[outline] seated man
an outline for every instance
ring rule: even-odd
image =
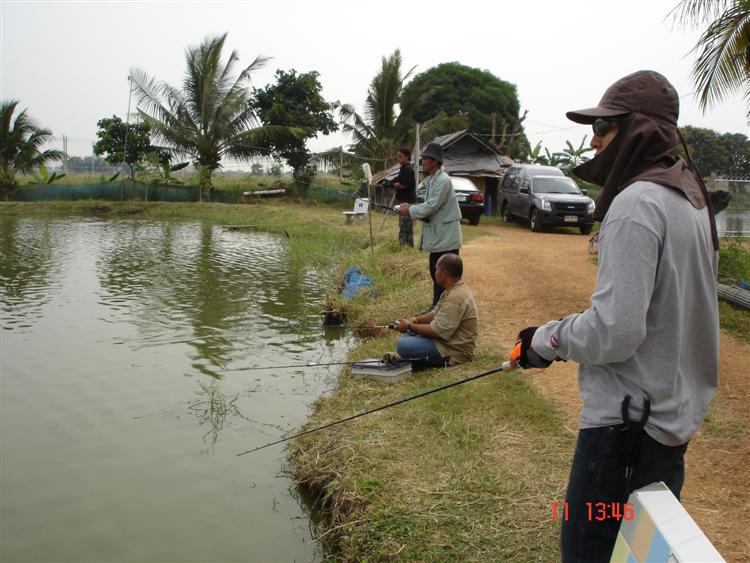
[[[478,331],[477,309],[472,293],[462,280],[463,266],[461,256],[454,254],[445,254],[437,261],[435,280],[444,290],[437,304],[430,312],[410,319],[401,318],[394,328],[404,334],[398,339],[397,352],[403,359],[420,358],[414,362],[415,367],[425,367],[455,365],[473,360]]]

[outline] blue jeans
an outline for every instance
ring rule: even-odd
[[[448,363],[449,357],[442,357],[438,351],[432,338],[428,338],[408,331],[399,338],[397,345],[397,353],[404,359],[420,358],[422,359],[413,361],[413,367],[417,368],[422,367],[442,367]]]
[[[609,562],[621,521],[614,518],[606,518],[602,522],[590,517],[588,503],[594,506],[598,503],[627,503],[624,456],[622,450],[624,434],[622,425],[611,426],[580,430],[572,465],[566,498],[568,517],[563,520],[561,536],[561,554],[563,563],[582,562],[592,563]],[[684,455],[688,444],[672,447],[663,445],[644,433],[640,447],[640,458],[632,478],[631,489],[637,489],[662,480],[679,500],[684,479]]]

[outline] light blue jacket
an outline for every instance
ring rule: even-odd
[[[460,249],[462,242],[462,236],[460,222],[462,216],[450,178],[441,167],[437,172],[427,177],[422,183],[426,190],[424,203],[410,206],[409,215],[414,219],[421,219],[425,221],[423,227],[419,249],[428,252],[441,252]]]

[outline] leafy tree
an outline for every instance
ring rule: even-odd
[[[270,147],[276,155],[285,159],[293,169],[293,176],[296,182],[306,185],[311,178],[310,154],[305,145],[305,139],[317,137],[319,133],[328,134],[337,130],[338,126],[331,112],[338,105],[326,102],[320,93],[322,87],[318,79],[319,75],[316,71],[300,74],[293,69],[289,71],[276,70],[276,83],[253,91],[253,102],[263,124],[268,125],[294,127],[300,129],[302,133],[299,137],[280,138],[269,142]]]
[[[721,141],[727,149],[729,160],[727,174],[734,176],[750,176],[750,141],[747,136],[739,133],[725,133],[720,136]]]
[[[404,82],[409,78],[413,71],[413,67],[405,73],[402,72],[402,60],[400,50],[397,49],[390,57],[382,57],[381,68],[371,82],[365,104],[364,115],[358,114],[352,105],[345,104],[338,109],[344,124],[342,130],[352,135],[353,141],[352,150],[359,156],[372,159],[371,165],[375,171],[382,169],[386,160],[392,158],[398,146],[406,144],[411,128],[411,122],[406,114],[397,112],[397,106],[400,102]]]
[[[49,161],[63,161],[64,155],[62,151],[49,149],[44,151],[40,151],[41,147],[52,140],[52,133],[49,129],[41,128],[27,113],[27,108],[20,112],[13,118],[18,103],[15,99],[0,103],[0,191],[6,200],[10,199],[13,195],[17,186],[16,173],[31,173],[33,169],[43,165]]]
[[[680,129],[689,148],[691,158],[702,175],[707,176],[714,174],[730,176],[745,176],[750,175],[750,140],[744,135],[737,133],[731,133],[721,134],[709,129],[686,126]],[[680,152],[684,152],[680,146]]]
[[[406,116],[412,121],[424,123],[441,112],[451,115],[462,115],[467,118],[474,133],[489,134],[492,128],[492,113],[497,114],[496,130],[502,137],[501,146],[514,159],[522,160],[530,151],[530,146],[521,126],[523,118],[519,116],[519,103],[515,85],[502,80],[488,71],[473,68],[454,62],[438,65],[416,76],[403,90],[401,101],[402,115]]]
[[[251,167],[251,175],[256,176],[261,176],[264,174],[264,170],[263,166],[259,163],[253,163]]]
[[[282,174],[282,169],[280,164],[277,163],[272,165],[268,168],[268,175],[271,176],[281,176]]]
[[[124,162],[129,168],[129,175],[131,182],[135,177],[136,168],[148,155],[156,155],[159,159],[169,162],[169,152],[153,146],[150,141],[150,126],[146,123],[125,124],[117,115],[97,121],[97,141],[92,148],[95,155],[105,155],[105,161],[114,166],[118,166]]]
[[[66,163],[68,171],[86,172],[97,171],[109,171],[113,167],[103,158],[92,156],[81,157],[73,156],[69,156]]]
[[[144,121],[150,126],[155,138],[168,146],[173,154],[191,157],[199,176],[203,197],[209,201],[213,188],[211,177],[225,156],[245,161],[260,154],[259,147],[267,146],[268,142],[282,136],[300,136],[299,130],[273,125],[262,126],[251,101],[251,93],[248,86],[250,75],[264,65],[268,59],[260,56],[233,77],[234,64],[239,60],[238,52],[232,51],[224,62],[222,56],[227,33],[220,36],[206,38],[200,45],[188,48],[185,53],[186,71],[181,90],[156,79],[137,69],[131,72],[141,106],[139,112]]]
[[[420,142],[422,147],[434,138],[461,130],[470,128],[470,121],[467,115],[457,114],[450,117],[446,112],[442,111],[429,120],[423,123],[420,129]]]
[[[698,100],[703,111],[713,106],[735,92],[743,91],[748,108],[747,118],[750,122],[750,0],[682,0],[670,13],[676,21],[684,25],[695,27],[708,22],[708,26],[699,39],[693,51],[699,53],[693,67],[692,76]]]

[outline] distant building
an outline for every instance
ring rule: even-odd
[[[443,148],[444,160],[443,167],[450,175],[466,177],[471,180],[485,196],[486,208],[491,210],[493,215],[497,213],[497,198],[499,182],[508,166],[514,163],[512,159],[499,153],[492,145],[465,129],[460,131],[434,138],[430,142],[439,144]],[[398,172],[400,166],[396,165],[375,175],[373,180],[376,184],[384,179],[394,179]],[[391,198],[385,193],[381,193],[381,199],[387,202]],[[418,161],[417,155],[412,156],[413,163]]]

